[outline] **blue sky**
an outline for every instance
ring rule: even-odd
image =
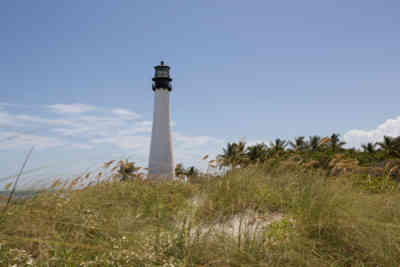
[[[341,134],[352,147],[364,142],[378,140],[384,135],[400,135],[400,33],[400,1],[140,1],[40,1],[25,1],[17,0],[0,2],[0,155],[1,183],[3,178],[16,172],[29,148],[35,146],[32,158],[27,167],[36,171],[24,176],[26,180],[39,179],[81,171],[101,165],[105,160],[127,158],[145,166],[148,158],[153,102],[151,83],[154,66],[163,58],[171,67],[174,89],[171,95],[175,160],[186,165],[205,166],[199,159],[205,154],[216,155],[227,142],[244,138],[251,143],[298,136]]]

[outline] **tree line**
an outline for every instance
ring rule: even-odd
[[[343,158],[352,159],[356,160],[358,165],[363,166],[376,166],[384,163],[388,161],[398,161],[400,158],[400,136],[396,137],[385,136],[381,142],[370,142],[362,145],[360,149],[352,148],[344,148],[346,142],[340,139],[340,135],[334,132],[331,136],[323,137],[317,135],[311,136],[307,139],[303,136],[297,137],[292,141],[278,138],[268,144],[262,143],[247,146],[245,141],[234,142],[228,143],[221,154],[217,157],[218,166],[230,169],[240,167],[245,167],[252,164],[259,164],[273,158],[286,159],[296,156],[298,160],[305,162],[313,162],[317,167],[328,168],[333,159],[339,155]]]
[[[345,148],[346,143],[341,139],[339,134],[333,133],[331,136],[323,137],[316,135],[307,137],[301,136],[297,137],[292,140],[286,140],[278,138],[271,142],[267,143],[259,143],[252,145],[247,145],[245,141],[241,140],[237,142],[229,142],[215,160],[211,160],[209,165],[215,168],[231,170],[237,168],[241,168],[257,164],[262,164],[272,160],[282,161],[287,160],[293,160],[307,167],[322,168],[330,171],[337,170],[341,165],[343,169],[354,169],[357,167],[375,167],[394,166],[398,172],[400,177],[400,136],[394,137],[388,136],[384,136],[380,142],[369,142],[363,145],[359,148]],[[143,176],[137,172],[142,169],[127,161],[119,163],[119,175],[123,181],[138,176]],[[185,176],[190,177],[199,176],[202,172],[192,165],[186,169],[182,163],[178,163],[175,168],[175,176],[180,177]]]

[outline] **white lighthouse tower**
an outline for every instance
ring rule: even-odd
[[[170,67],[166,65],[161,61],[160,65],[154,67],[155,71],[152,88],[155,94],[154,101],[153,123],[149,162],[149,178],[158,179],[172,179],[174,176],[174,169],[171,134],[170,123],[170,98],[169,96],[172,89],[171,82],[172,80],[169,73]]]

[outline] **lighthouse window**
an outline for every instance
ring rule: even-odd
[[[159,70],[158,73],[158,75],[156,76],[161,77],[168,77],[168,71],[164,70]]]

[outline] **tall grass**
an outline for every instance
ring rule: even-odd
[[[396,187],[372,193],[359,181],[364,178],[353,175],[331,177],[322,172],[287,164],[266,164],[231,171],[220,177],[197,177],[195,183],[175,181],[155,182],[139,179],[122,182],[97,180],[97,183],[79,190],[67,190],[69,185],[55,192],[44,192],[31,199],[11,206],[0,220],[0,265],[5,266],[15,264],[22,266],[30,264],[42,266],[355,266],[397,266],[400,261],[400,193]],[[252,228],[257,223],[259,228]],[[237,228],[231,226],[237,223]]]

